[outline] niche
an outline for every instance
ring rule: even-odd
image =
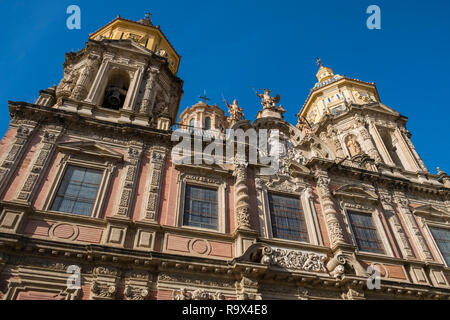
[[[398,153],[399,151],[394,140],[393,140],[391,132],[389,129],[378,129],[382,140],[391,158],[395,165],[401,168],[405,168],[400,158]]]
[[[104,97],[102,107],[115,110],[118,110],[122,108],[124,104],[126,98],[130,83],[130,79],[129,75],[126,71],[115,69],[110,73],[107,85],[104,93]]]

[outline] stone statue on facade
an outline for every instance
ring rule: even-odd
[[[224,101],[228,108],[230,117],[229,116],[229,121],[233,123],[243,120],[245,120],[245,116],[241,107],[240,108],[236,99],[234,99],[232,104],[230,105],[224,98]]]
[[[64,97],[62,96],[68,97],[70,96],[72,92],[76,85],[78,78],[79,75],[77,71],[73,70],[69,65],[64,71],[64,76],[62,80],[60,82],[56,90],[56,94],[57,98]]]
[[[263,109],[277,109],[276,104],[278,104],[280,101],[280,95],[278,94],[274,97],[271,96],[271,90],[267,89],[263,89],[264,93],[261,94],[257,92],[255,92],[257,96],[261,99],[261,103],[263,107]]]
[[[346,145],[350,154],[351,157],[353,157],[362,153],[362,149],[361,149],[360,145],[356,139],[357,138],[353,135],[351,135],[346,138]]]

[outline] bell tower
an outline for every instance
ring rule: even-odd
[[[86,44],[85,48],[75,53],[67,53],[64,65],[64,77],[56,88],[50,88],[41,92],[36,103],[104,121],[122,124],[131,124],[163,130],[169,130],[175,122],[182,94],[183,81],[176,75],[179,67],[180,57],[158,26],[154,26],[148,13],[145,18],[138,21],[133,21],[118,17],[92,34]]]

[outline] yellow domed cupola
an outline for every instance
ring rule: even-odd
[[[327,67],[321,66],[319,69],[318,74],[317,72],[316,77],[320,83],[321,82],[331,79],[334,75],[334,73],[332,69]]]
[[[169,68],[173,74],[177,73],[181,57],[176,51],[159,27],[154,25],[151,20],[151,14],[147,13],[144,19],[137,21],[125,19],[119,16],[114,20],[105,26],[90,35],[90,39],[99,41],[103,39],[116,40],[125,40],[129,39],[134,41],[143,47],[153,52],[162,57],[166,58],[168,63]]]

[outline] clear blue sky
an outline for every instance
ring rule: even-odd
[[[295,114],[299,111],[316,79],[315,57],[321,57],[325,65],[333,68],[336,73],[370,82],[376,82],[383,103],[397,110],[409,118],[408,128],[413,134],[413,142],[431,172],[435,173],[437,165],[450,174],[449,126],[450,22],[450,4],[447,0],[409,1],[326,1],[246,1],[205,1],[54,1],[1,1],[0,6],[0,17],[2,25],[2,43],[0,53],[0,136],[4,134],[9,124],[8,100],[34,102],[40,90],[58,83],[62,76],[62,66],[65,52],[80,50],[84,45],[89,34],[111,21],[119,14],[128,19],[141,19],[146,11],[152,11],[154,24],[159,25],[182,57],[179,75],[185,82],[183,99],[180,110],[197,102],[204,89],[213,102],[222,106],[222,92],[228,100],[237,98],[248,119],[253,119],[261,106],[251,87],[268,88],[281,95],[281,102],[287,111],[286,119],[296,124]],[[82,15],[82,30],[71,30],[66,29],[66,7],[72,4],[80,5]],[[381,7],[381,30],[368,30],[366,26],[366,8],[373,3]]]

